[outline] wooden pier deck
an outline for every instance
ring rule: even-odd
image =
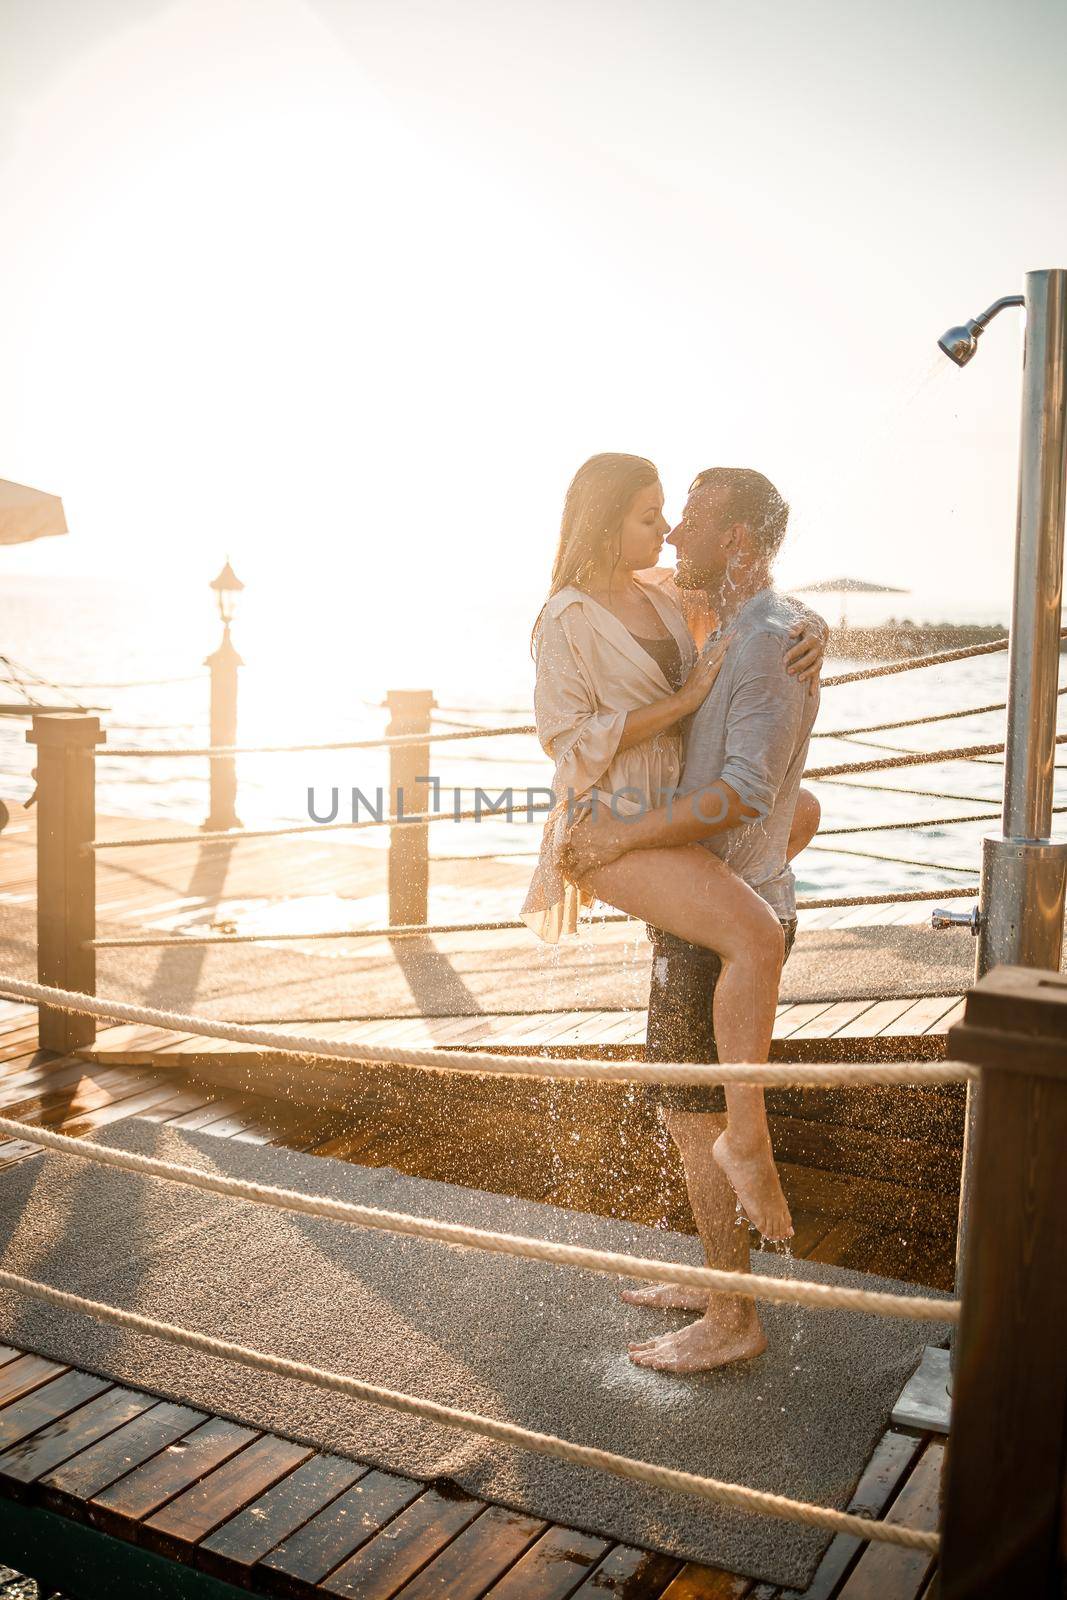
[[[417,1483],[186,1408],[9,1347],[0,1350],[0,1559],[42,1575],[75,1597],[97,1595],[104,1580],[114,1593],[358,1595],[367,1600],[561,1600],[611,1595],[632,1600],[787,1600],[780,1590],[716,1569],[688,1564],[562,1526],[546,1524],[438,1485]],[[27,1124],[27,1138],[0,1144],[0,1166],[37,1159],[31,1130],[42,1125],[81,1137],[131,1115],[228,1138],[278,1144],[434,1176],[447,1153],[443,1146],[405,1137],[399,1123],[375,1115],[339,1132],[336,1115],[246,1092],[226,1094],[185,1074],[177,1057],[169,1067],[103,1066],[37,1051],[35,1011],[0,1001],[0,1111]],[[888,1185],[786,1164],[785,1175],[797,1222],[796,1255],[944,1284],[951,1282],[951,1250],[937,1232],[901,1237],[902,1208],[884,1221]],[[883,1437],[850,1502],[867,1515],[935,1528],[943,1446],[926,1435],[891,1428]],[[930,1593],[932,1560],[918,1553],[835,1538],[807,1594],[810,1600],[921,1600]],[[522,1172],[503,1164],[486,1127],[467,1180],[505,1175],[508,1189],[574,1206],[584,1197],[560,1192],[560,1174],[531,1156]]]

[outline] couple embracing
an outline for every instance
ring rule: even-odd
[[[670,542],[677,552],[676,570],[656,568],[668,530],[657,468],[642,457],[602,453],[582,465],[567,492],[549,596],[533,628],[537,738],[555,763],[554,804],[522,916],[550,944],[577,931],[580,909],[596,899],[646,922],[653,947],[646,1058],[650,1061],[763,1063],[768,1059],[781,971],[797,929],[791,861],[818,829],[819,804],[800,782],[819,699],[818,683],[827,631],[824,621],[773,589],[772,567],[787,527],[788,505],[765,476],[749,469],[718,467],[698,473]],[[788,1239],[793,1227],[776,1168],[762,1089],[734,1083],[726,1087],[658,1087],[647,1091],[661,1107],[681,1156],[691,1205],[709,1266],[748,1270],[748,1232],[736,1226],[737,1207],[766,1239]],[[766,1343],[753,1301],[742,1297],[654,1285],[623,1291],[623,1298],[642,1305],[703,1313],[684,1328],[629,1348],[634,1363],[678,1373],[713,1368],[760,1354]],[[692,634],[705,631],[715,621],[701,650]]]

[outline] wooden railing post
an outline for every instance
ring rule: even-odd
[[[387,692],[386,703],[391,715],[386,736],[426,734],[428,740],[389,749],[389,815],[394,820],[390,830],[388,873],[389,925],[422,924],[428,920],[428,826],[403,822],[401,818],[433,810],[433,788],[427,780],[431,777],[429,736],[431,711],[435,703],[432,690],[399,690]]]
[[[1053,972],[1000,965],[969,990],[964,1019],[948,1032],[948,1055],[983,1068],[975,1141],[971,1214],[962,1266],[962,1313],[956,1348],[952,1422],[946,1468],[941,1576],[941,1600],[999,1600],[1006,1596],[1060,1596],[1067,1571],[1065,1500],[1067,1461],[1067,978]]]
[[[95,937],[95,856],[85,848],[95,836],[95,747],[106,739],[96,716],[72,713],[34,715],[26,739],[37,746],[37,906],[38,982],[89,994],[95,994],[95,951],[86,944]],[[66,1054],[95,1040],[95,1019],[41,1005],[39,1009],[40,1048]]]

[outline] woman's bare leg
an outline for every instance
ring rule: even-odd
[[[687,940],[715,951],[723,962],[714,997],[715,1034],[721,1057],[728,1062],[764,1063],[768,1058],[784,949],[782,926],[765,902],[715,855],[696,844],[665,849],[633,851],[588,875],[580,885],[613,906]],[[753,1225],[768,1238],[788,1237],[792,1231],[789,1211],[775,1168],[762,1089],[733,1084],[726,1091],[729,1126],[715,1146],[715,1155]]]

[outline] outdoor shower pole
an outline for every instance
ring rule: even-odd
[[[1005,780],[1001,835],[983,839],[975,980],[1001,964],[1060,972],[1067,865],[1067,841],[1051,840],[1067,476],[1067,268],[1028,272],[1025,291],[1026,313],[1013,608],[1009,647]],[[964,1256],[970,1220],[975,1152],[982,1091],[973,1081],[967,1087],[957,1244],[957,1293],[964,1293]]]
[[[1052,815],[1067,474],[1067,268],[1028,272],[1025,291],[1026,318],[1014,589],[1008,672],[1009,681],[1004,802],[1001,836],[984,839],[976,978],[1000,963],[1060,970],[1067,844],[1050,840]]]
[[[1059,971],[1062,947],[1067,841],[1051,840],[1067,476],[1067,268],[1028,272],[1023,296],[1002,297],[978,317],[950,330],[937,342],[946,355],[961,368],[972,360],[984,328],[1008,306],[1024,305],[1026,310],[1013,604],[1008,663],[1008,710],[1003,813],[1000,836],[984,838],[979,904],[973,920],[939,909],[932,918],[935,929],[967,920],[977,933],[976,982],[1001,965]],[[942,1353],[927,1348],[921,1366],[898,1400],[893,1421],[948,1430],[951,1378]],[[956,1283],[961,1297],[971,1220],[974,1154],[980,1131],[983,1091],[974,1081],[968,1083],[960,1187]]]

